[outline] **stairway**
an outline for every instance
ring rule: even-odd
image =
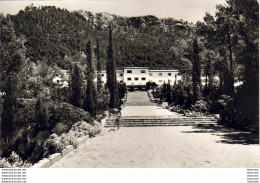
[[[217,124],[217,120],[213,117],[187,117],[183,116],[179,117],[167,116],[125,116],[121,118],[120,119],[120,127],[142,127],[163,126],[186,126],[215,125]],[[116,127],[115,122],[116,118],[108,118],[105,123],[104,127]]]

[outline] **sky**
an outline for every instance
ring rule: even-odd
[[[65,8],[71,11],[76,10],[86,10],[95,13],[101,12],[105,12],[123,16],[129,16],[154,15],[160,18],[167,18],[169,17],[183,20],[195,23],[199,20],[203,20],[205,13],[208,12],[214,15],[216,8],[216,4],[225,4],[225,0],[83,0],[73,1],[69,0],[39,1],[31,1],[19,0],[21,1],[10,0],[6,1],[0,0],[0,12],[7,14],[15,14],[24,9],[27,5],[34,4],[35,6],[52,5],[62,8]]]

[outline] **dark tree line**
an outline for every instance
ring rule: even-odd
[[[190,54],[185,54],[186,58],[193,66],[182,75],[183,81],[173,86],[170,92],[172,92],[173,98],[169,97],[166,85],[162,87],[162,94],[167,101],[180,106],[184,109],[190,110],[196,108],[201,108],[204,112],[219,113],[221,117],[221,123],[230,126],[245,130],[257,132],[259,129],[259,70],[259,37],[258,33],[259,27],[259,20],[258,1],[254,1],[227,0],[227,5],[218,5],[215,17],[207,13],[204,18],[204,22],[197,22],[194,37],[187,45],[181,48],[190,50]],[[201,76],[204,76],[203,81],[201,80]]]

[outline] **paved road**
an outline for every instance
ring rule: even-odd
[[[110,129],[104,129],[101,135],[91,139],[84,144],[78,149],[71,153],[55,164],[51,168],[146,168],[150,167],[157,168],[165,167],[178,168],[205,168],[209,167],[218,168],[233,168],[260,167],[259,159],[260,157],[259,145],[247,145],[216,143],[221,140],[220,136],[207,133],[184,133],[195,130],[190,127],[154,127],[132,128],[122,128],[118,131],[107,131]]]

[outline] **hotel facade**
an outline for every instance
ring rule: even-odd
[[[156,84],[158,85],[162,85],[165,81],[165,83],[169,83],[172,85],[178,83],[179,80],[181,80],[181,77],[178,70],[172,69],[174,70],[151,70],[147,67],[126,67],[120,70],[116,70],[116,77],[118,82],[120,83],[124,83],[128,86],[142,86],[146,85],[147,82],[151,82]],[[107,75],[106,70],[101,71],[102,80],[105,84],[106,83]],[[96,82],[96,77],[95,80]]]

